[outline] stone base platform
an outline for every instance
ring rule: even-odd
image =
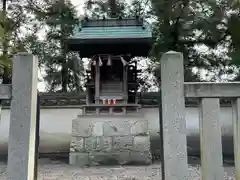
[[[72,135],[69,160],[71,165],[72,164],[80,166],[97,165],[132,164],[130,163],[145,164],[152,164],[152,157],[150,149],[150,136],[148,132],[148,123],[143,117],[140,113],[138,114],[129,115],[121,116],[115,116],[111,115],[105,116],[80,116],[72,122]]]

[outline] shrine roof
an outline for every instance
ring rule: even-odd
[[[103,51],[105,50],[96,49],[96,44],[106,47],[102,49],[109,49],[110,46],[115,46],[114,50],[121,48],[124,52],[124,47],[128,46],[135,47],[127,50],[137,51],[135,49],[141,45],[147,47],[148,50],[152,43],[152,35],[151,28],[141,19],[133,18],[131,19],[102,19],[98,20],[96,19],[86,20],[81,21],[78,26],[75,27],[73,34],[68,40],[67,42],[71,50],[78,50],[82,52],[81,54],[86,54],[86,56],[90,55],[89,48],[93,49],[94,53],[108,53]],[[118,53],[124,53],[123,51]]]
[[[130,22],[134,22],[135,20],[136,19],[124,20],[118,20],[112,19],[110,20],[89,20],[89,22],[85,25],[79,24],[74,30],[74,35],[69,38],[73,39],[75,38],[81,40],[88,39],[92,40],[97,39],[117,39],[124,38],[122,39],[131,38],[150,38],[153,36],[150,28],[143,25],[145,24],[129,23]]]
[[[151,38],[151,31],[148,30],[150,29],[143,29],[140,27],[134,27],[128,26],[130,27],[92,27],[84,28],[79,32],[78,33],[75,29],[75,35],[70,38],[72,39],[76,39],[74,38],[81,40],[87,39],[91,40],[98,39],[117,39],[124,38],[122,39],[131,38]]]

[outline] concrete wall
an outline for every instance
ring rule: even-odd
[[[80,111],[78,108],[66,108],[64,109],[56,108],[54,109],[41,109],[40,136],[40,152],[43,153],[69,152],[70,146],[71,133],[72,125],[72,120],[76,118]],[[191,152],[195,153],[199,152],[199,133],[198,108],[194,107],[186,107],[186,118],[188,133],[188,147]],[[143,110],[145,118],[147,119],[149,123],[148,125],[151,136],[151,142],[152,150],[156,151],[159,147],[159,121],[158,117],[159,117],[157,108],[144,108]],[[225,143],[224,152],[228,153],[232,153],[232,109],[229,107],[221,108],[221,114],[222,132],[224,136]],[[9,130],[9,125],[10,113],[9,109],[3,109],[0,122],[0,155],[7,154],[7,146]]]

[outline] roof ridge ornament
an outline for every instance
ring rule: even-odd
[[[127,63],[121,55],[120,58],[124,67],[125,65],[126,67]]]
[[[111,57],[109,54],[108,57],[107,66],[112,66],[112,62]]]
[[[103,65],[100,55],[98,57],[99,62],[99,66],[102,66]]]

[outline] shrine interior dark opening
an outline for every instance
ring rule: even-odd
[[[111,64],[108,64],[107,61],[103,61],[102,64],[102,66],[100,66],[100,71],[101,77],[100,75],[100,80],[102,83],[107,82],[122,82],[123,80],[123,65],[121,61],[122,60],[117,60],[115,59],[111,61]]]

